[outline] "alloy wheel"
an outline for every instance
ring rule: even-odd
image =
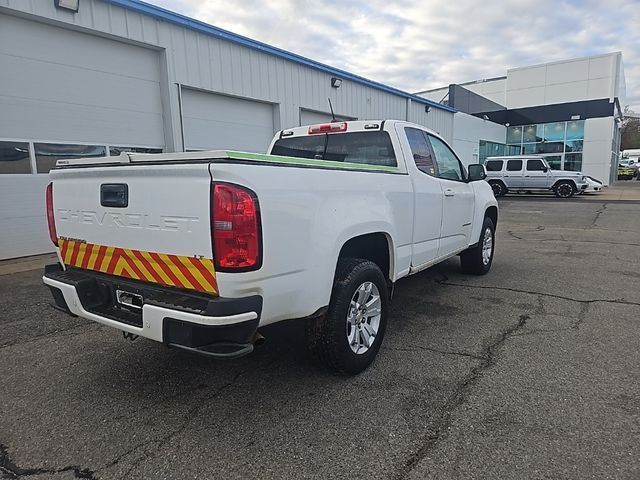
[[[382,312],[382,304],[379,291],[376,285],[372,282],[367,281],[361,284],[356,290],[350,302],[346,320],[346,333],[350,348],[355,354],[364,354],[372,347],[378,334]]]

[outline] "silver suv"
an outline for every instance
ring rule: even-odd
[[[552,170],[544,158],[540,156],[523,156],[488,157],[485,162],[485,166],[487,173],[487,181],[491,186],[496,197],[500,197],[510,192],[535,191],[550,191],[560,198],[568,198],[587,188],[586,177],[580,172]]]

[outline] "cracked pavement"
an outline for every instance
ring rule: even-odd
[[[493,269],[485,278],[461,275],[456,258],[398,283],[384,345],[374,365],[356,378],[330,376],[306,356],[300,322],[263,329],[267,342],[249,357],[223,363],[171,350],[148,340],[126,341],[117,331],[49,309],[49,296],[37,270],[0,276],[0,479],[144,479],[393,478],[397,479],[640,478],[640,203],[502,199]]]

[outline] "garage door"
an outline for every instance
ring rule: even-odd
[[[6,15],[0,14],[0,259],[25,256],[53,251],[53,247],[48,237],[44,207],[44,188],[48,180],[48,172],[56,157],[75,155],[105,155],[108,146],[164,148],[164,141],[159,76],[159,56],[157,51],[63,28]]]
[[[274,104],[182,88],[182,109],[185,149],[192,150],[231,149],[255,152],[265,152],[275,132],[274,125]]]
[[[305,109],[300,109],[300,125],[311,125],[329,122],[331,123],[332,119],[331,113],[317,111]],[[344,121],[355,120],[358,118],[336,115],[335,118],[339,121]]]
[[[3,137],[82,142],[103,142],[116,145],[164,146],[159,76],[159,57],[156,51],[66,29],[0,14],[0,133]]]

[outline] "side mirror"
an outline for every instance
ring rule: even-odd
[[[484,180],[487,176],[486,171],[484,165],[478,164],[470,164],[468,167],[468,179],[470,182],[473,181]]]
[[[547,171],[548,173],[549,168],[545,166],[543,166],[542,169],[542,171],[546,173]]]

